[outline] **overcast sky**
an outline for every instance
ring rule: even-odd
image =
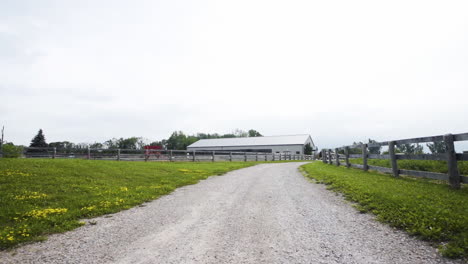
[[[115,1],[45,1],[0,0],[0,126],[5,124],[5,140],[26,146],[41,127],[44,131],[47,141],[102,142],[113,137],[141,136],[153,140],[167,138],[175,129],[190,133],[229,133],[237,128],[245,130],[252,128],[266,135],[310,134],[319,148],[339,146],[368,139],[386,140],[454,133],[468,132],[468,1],[375,1],[253,1]]]

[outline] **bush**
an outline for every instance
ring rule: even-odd
[[[16,146],[12,143],[7,143],[2,146],[3,157],[6,158],[20,158],[23,152],[23,147],[21,146]]]

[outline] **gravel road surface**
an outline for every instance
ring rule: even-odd
[[[311,183],[298,172],[298,167],[304,163],[277,163],[260,165],[231,172],[223,176],[212,177],[197,184],[180,188],[169,195],[135,208],[118,213],[89,220],[96,224],[89,224],[70,232],[50,236],[47,241],[23,246],[7,252],[0,252],[0,263],[463,263],[459,261],[450,261],[439,256],[434,248],[403,233],[375,221],[371,215],[359,213],[339,195],[325,189],[323,185]]]

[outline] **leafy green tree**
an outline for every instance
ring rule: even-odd
[[[362,154],[362,148],[358,147],[354,148],[350,148],[349,150],[349,154]],[[360,142],[353,142],[352,146],[353,145],[361,145],[364,143]]]
[[[307,143],[304,147],[304,154],[307,155],[312,155],[312,151],[313,151],[312,147],[310,143]]]
[[[188,146],[194,143],[199,140],[197,137],[193,136],[187,136],[182,149],[186,149],[187,147]]]
[[[89,146],[89,144],[87,143],[81,142],[83,143],[77,143],[74,145],[74,149],[77,150],[86,150]]]
[[[110,139],[104,142],[103,144],[106,148],[111,149],[117,149],[118,147],[118,140],[119,139],[114,138]]]
[[[155,141],[150,143],[149,145],[152,146],[159,146],[163,148],[164,149],[168,148],[167,147],[167,140],[164,139],[160,141]]]
[[[135,137],[132,137],[128,138],[121,138],[117,140],[117,142],[118,148],[123,149],[138,149],[138,146],[139,138]]]
[[[101,149],[105,146],[101,143],[97,142],[94,143],[89,145],[90,148],[95,149]]]
[[[404,154],[423,154],[423,146],[422,146],[418,144],[399,144],[397,148],[399,152],[403,153]]]
[[[248,132],[246,132],[240,129],[236,129],[233,133],[235,136],[236,137],[248,137],[249,133],[248,135]]]
[[[229,134],[224,134],[219,138],[235,138],[236,136],[236,135],[232,133],[227,133]]]
[[[370,146],[368,147],[369,153],[370,154],[380,154],[381,152],[381,146],[370,147]],[[377,141],[370,139],[369,138],[368,143],[377,143]]]
[[[263,135],[261,134],[257,131],[253,129],[250,129],[248,132],[248,136],[251,137],[260,137]]]
[[[116,139],[118,138],[113,138],[109,140],[105,141],[103,145],[110,149],[136,149],[138,148],[138,144],[139,138],[135,137],[132,137],[128,138],[122,138]]]
[[[68,141],[61,141],[59,142],[52,142],[47,145],[52,148],[54,147],[58,149],[73,149],[75,144]]]
[[[16,146],[12,143],[4,143],[2,147],[2,151],[4,159],[5,158],[20,158],[23,152],[23,147],[21,146]]]
[[[220,137],[222,136],[217,133],[212,134],[206,133],[197,133],[195,137],[199,139],[207,139],[218,138],[222,138]]]
[[[446,153],[447,151],[445,143],[443,141],[439,141],[439,142],[428,143],[426,144],[429,149],[433,155],[434,154]]]
[[[48,147],[48,144],[46,142],[45,135],[44,137],[43,131],[44,130],[40,129],[37,134],[32,140],[30,146],[31,147],[38,147],[43,148]]]
[[[422,145],[418,144],[417,143],[415,149],[414,154],[424,154],[424,149]]]
[[[173,150],[181,150],[186,148],[186,146],[187,136],[181,131],[174,131],[171,136],[167,139],[167,148]]]

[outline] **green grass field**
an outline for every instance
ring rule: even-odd
[[[212,175],[220,175],[229,171],[254,165],[256,162],[207,162],[203,163],[155,162],[128,162],[80,160],[22,159],[0,159],[0,249],[10,248],[24,242],[42,240],[48,234],[71,230],[84,224],[80,219],[92,217],[115,212],[135,206],[169,193],[181,186],[193,184]]]
[[[370,212],[376,215],[378,220],[404,230],[422,239],[432,241],[437,244],[442,255],[449,257],[468,257],[468,189],[465,185],[461,190],[453,190],[446,184],[438,184],[427,180],[408,177],[395,178],[389,175],[372,172],[366,172],[356,169],[348,169],[344,167],[338,167],[320,162],[313,162],[302,167],[309,177],[328,185],[329,189],[343,193],[347,199],[356,203],[356,208],[362,212]]]
[[[397,162],[399,169],[414,170],[434,172],[443,173],[447,173],[448,170],[446,161],[417,160],[397,160]],[[391,168],[390,160],[382,159],[368,159],[368,164],[370,165]],[[468,161],[458,161],[458,166],[459,170],[462,175],[468,175]],[[363,164],[362,158],[357,159],[350,159],[350,162],[354,164]]]

